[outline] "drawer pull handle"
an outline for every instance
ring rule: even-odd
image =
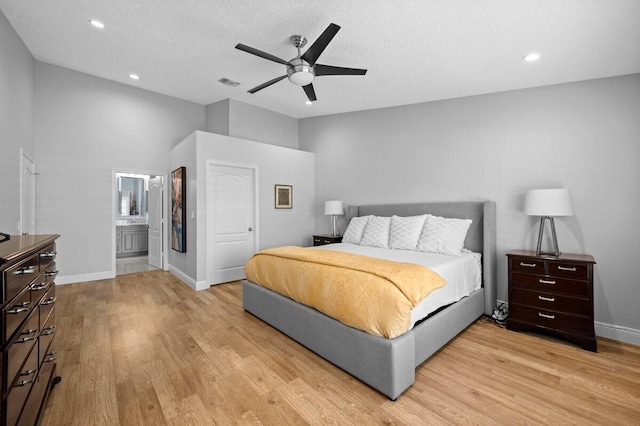
[[[50,257],[48,258],[54,257],[58,254],[57,253],[56,251],[53,251],[49,252],[45,252],[40,254],[40,257],[46,257],[44,258]]]
[[[35,337],[23,337],[25,338],[15,340],[15,343],[25,343],[29,341],[34,340],[37,338]]]
[[[27,370],[21,373],[20,376],[28,376],[36,372],[36,370],[32,369],[28,369],[30,370]]]
[[[558,266],[557,268],[560,270],[564,271],[575,272],[576,272],[576,268],[574,267],[568,267]]]
[[[49,271],[45,272],[44,276],[55,276],[57,275],[59,271],[57,270],[53,271]]]
[[[56,360],[55,356],[51,357],[49,357],[44,359],[43,362],[55,362]]]
[[[43,331],[41,334],[41,336],[48,336],[54,334],[55,334],[55,329],[51,330]]]
[[[31,274],[35,272],[35,266],[25,266],[27,267],[22,267],[12,273],[15,275]]]
[[[18,314],[24,312],[29,311],[29,308],[25,307],[20,307],[22,308],[12,309],[7,311],[8,314]]]
[[[553,315],[545,314],[540,312],[539,311],[538,316],[541,317],[549,319],[555,319],[555,315]]]
[[[520,262],[520,266],[528,267],[533,268],[537,267],[536,266],[536,263],[530,263]]]
[[[556,281],[554,280],[549,280],[539,279],[539,283],[544,284],[556,285]]]
[[[48,356],[53,356],[57,354],[57,352],[55,351],[51,351],[46,354]]]
[[[36,284],[33,284],[30,289],[30,291],[40,291],[46,288],[47,287],[47,283],[40,283]]]
[[[26,335],[34,333],[38,330],[36,329],[26,329],[28,330],[23,330],[21,333],[21,335],[28,334]]]
[[[555,300],[555,298],[554,297],[550,297],[540,296],[539,294],[538,299],[540,300],[550,302],[554,302]]]
[[[42,301],[41,304],[42,305],[47,305],[54,304],[56,300],[56,296],[52,296],[47,299]]]
[[[16,383],[15,386],[21,387],[29,384],[33,383],[34,380],[33,379],[31,380],[24,380]]]

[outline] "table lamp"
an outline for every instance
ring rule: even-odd
[[[324,207],[324,215],[330,215],[331,217],[332,231],[331,236],[339,236],[337,221],[337,216],[344,214],[344,210],[342,201],[331,200],[333,201],[326,201]]]
[[[568,189],[537,189],[528,191],[525,199],[524,210],[525,214],[532,216],[540,216],[540,224],[536,254],[537,256],[550,255],[557,257],[560,255],[557,240],[554,219],[557,216],[571,216],[573,213],[570,192]],[[550,221],[550,226],[552,234],[553,252],[542,252],[541,247],[546,219]]]

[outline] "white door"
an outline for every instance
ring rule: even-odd
[[[149,265],[162,269],[162,263],[163,255],[162,244],[163,220],[162,216],[163,194],[163,177],[157,176],[149,180],[148,199],[148,261]]]
[[[21,234],[35,234],[35,164],[23,151],[21,154],[21,192],[20,223],[19,230]]]
[[[253,254],[257,245],[255,201],[255,186],[256,170],[252,167],[225,165],[210,163],[207,178],[207,225],[210,238],[207,251],[208,263],[208,275],[210,284],[217,284],[245,278],[244,265]]]

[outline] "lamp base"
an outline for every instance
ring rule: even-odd
[[[331,215],[332,231],[330,235],[333,237],[335,237],[339,236],[339,230],[337,222],[337,215]]]
[[[539,257],[558,257],[560,254],[558,247],[554,218],[549,216],[542,216],[540,219],[540,223],[538,239],[536,254]],[[544,229],[544,225],[546,220],[550,220],[550,226],[552,235],[553,251],[551,252],[542,252],[541,249]]]

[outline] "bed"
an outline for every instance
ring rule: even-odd
[[[482,268],[482,286],[457,302],[440,309],[415,325],[406,333],[390,339],[374,335],[348,326],[316,310],[247,280],[243,281],[243,305],[244,309],[391,399],[395,400],[414,383],[416,368],[467,327],[484,314],[490,315],[496,304],[496,236],[495,203],[491,201],[352,206],[348,210],[348,218],[372,215],[386,217],[394,215],[406,217],[427,214],[441,217],[468,219],[472,220],[464,241],[464,248],[481,254]]]

